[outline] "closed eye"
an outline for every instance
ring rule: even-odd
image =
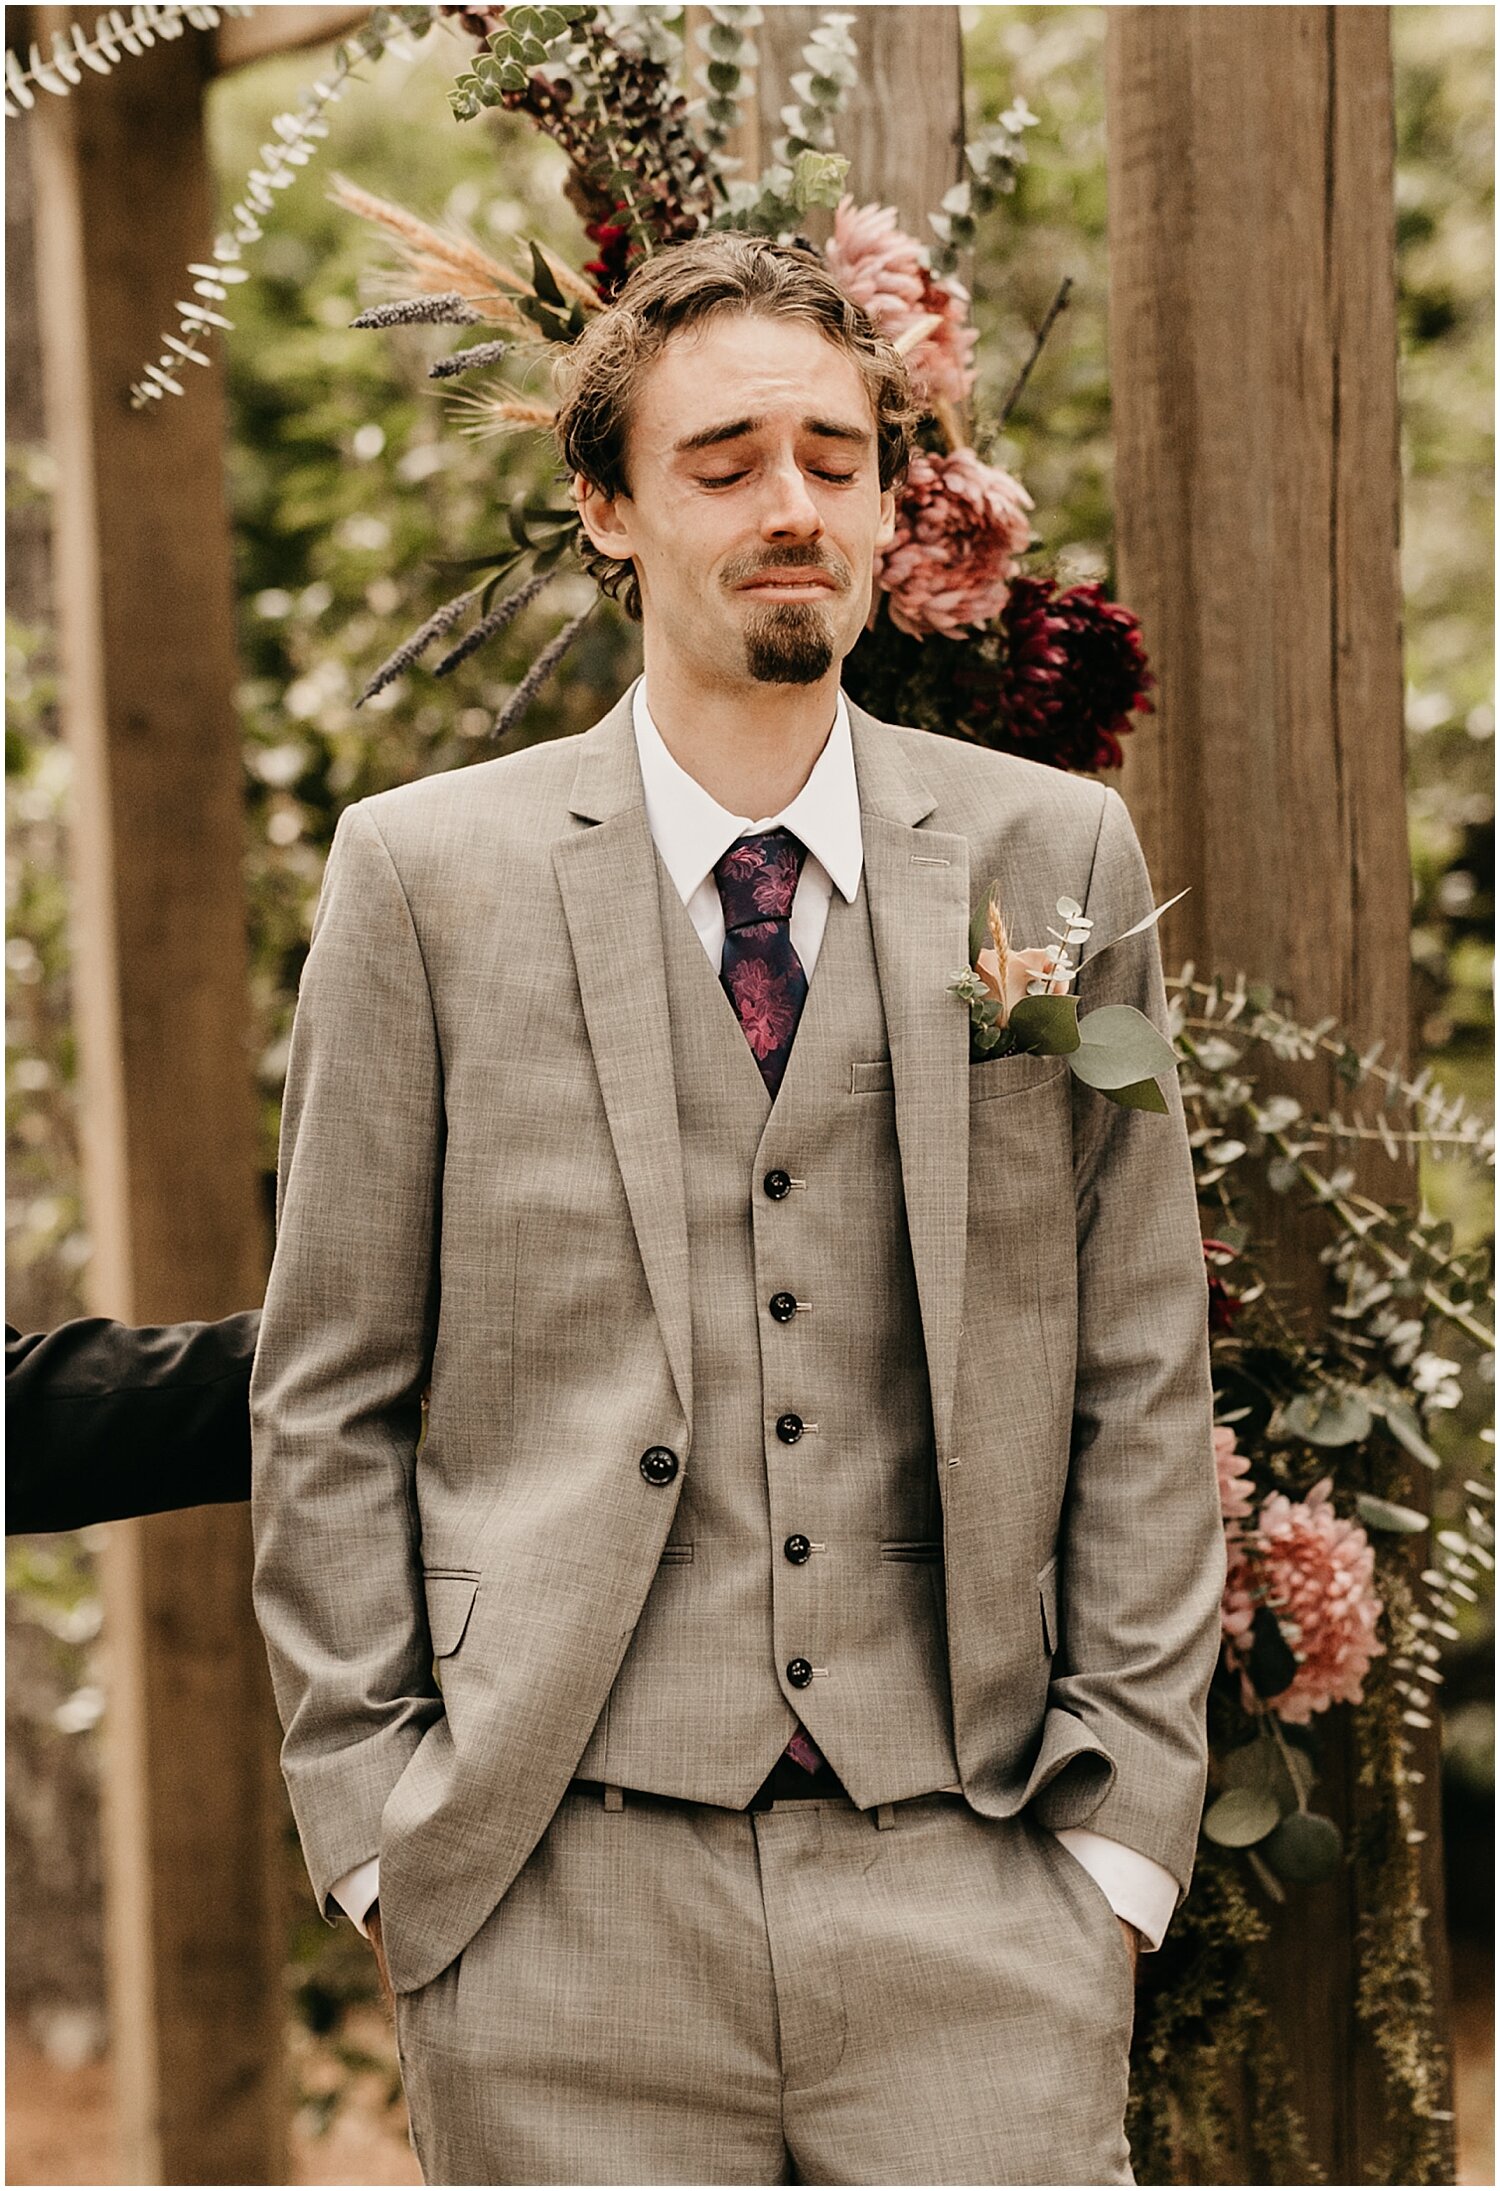
[[[736,484],[749,475],[746,470],[729,474],[699,477],[697,484],[708,489],[715,489]],[[839,472],[813,467],[813,476],[833,484],[851,484],[858,475],[853,472]]]

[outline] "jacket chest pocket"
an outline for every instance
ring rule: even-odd
[[[1067,1077],[1071,1070],[1065,1057],[1058,1055],[1041,1055],[1019,1052],[969,1063],[968,1082],[971,1108],[979,1103],[1024,1094],[1034,1094],[1039,1101],[1048,1100],[1039,1093]]]

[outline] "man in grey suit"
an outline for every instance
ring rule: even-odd
[[[1013,942],[1041,942],[1071,893],[1104,943],[1151,912],[1150,878],[1119,795],[1048,767],[875,721],[842,697],[838,666],[863,627],[911,431],[905,367],[807,251],[713,235],[650,260],[576,346],[557,427],[599,578],[644,624],[645,676],[590,732],[359,802],[339,822],[298,1005],[282,1133],[279,1234],[252,1388],[257,1599],[286,1733],[283,1764],[317,1901],[368,1928],[390,1983],[415,2143],[428,2181],[460,2183],[1131,2183],[1124,2118],[1137,1946],[1155,1947],[1193,1871],[1224,1560],[1213,1455],[1206,1283],[1181,1093],[1168,1075],[1165,1116],[1116,1106],[1052,1056],[970,1058],[968,1013],[948,984],[966,962],[970,899],[997,876]],[[1151,927],[1077,971],[1081,1008],[1126,1002],[1169,1027]]]

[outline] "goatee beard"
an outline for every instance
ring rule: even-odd
[[[816,607],[807,603],[787,602],[764,605],[753,613],[744,630],[748,675],[757,682],[799,686],[815,684],[825,677],[835,661],[835,648],[824,618]]]

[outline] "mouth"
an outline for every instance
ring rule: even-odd
[[[761,599],[792,600],[819,598],[833,594],[837,589],[832,577],[825,573],[806,571],[794,571],[785,573],[768,572],[744,583],[739,590]]]

